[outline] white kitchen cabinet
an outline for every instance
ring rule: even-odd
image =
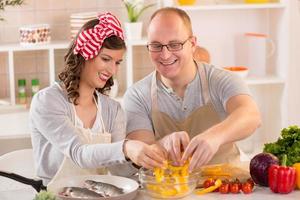
[[[48,56],[49,78],[49,84],[53,84],[56,80],[55,73],[56,75],[55,68],[55,50],[62,49],[67,49],[69,45],[68,41],[55,41],[48,44],[36,45],[28,45],[26,46],[18,44],[20,43],[12,44],[0,45],[0,53],[7,53],[8,59],[8,65],[9,87],[9,92],[10,96],[8,102],[12,106],[16,105],[16,87],[15,82],[16,84],[14,69],[14,53],[20,51],[35,51],[44,50],[48,51]],[[130,40],[126,41],[127,46],[126,59],[126,87],[130,86],[133,82],[133,47],[136,46],[146,45],[146,39],[139,40]]]
[[[54,51],[57,49],[65,49],[68,47],[69,43],[65,41],[66,42],[52,42],[48,44],[36,45],[20,45],[19,43],[13,44],[0,45],[0,53],[2,52],[7,53],[8,57],[8,65],[9,87],[9,91],[10,97],[9,101],[10,105],[14,106],[16,103],[15,83],[14,62],[14,53],[20,51],[32,51],[47,50],[48,52],[49,75],[49,80],[50,84],[54,83],[55,79],[55,68]]]

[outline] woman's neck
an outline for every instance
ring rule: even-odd
[[[78,105],[84,106],[94,104],[94,94],[95,90],[96,89],[87,87],[83,84],[80,84],[78,92],[79,92]]]

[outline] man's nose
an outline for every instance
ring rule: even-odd
[[[167,46],[162,46],[162,49],[160,55],[161,58],[169,58],[170,57],[172,53],[168,50]]]

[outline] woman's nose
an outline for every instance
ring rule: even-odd
[[[118,69],[118,65],[114,63],[112,63],[108,68],[108,70],[112,75],[116,74],[116,73]]]

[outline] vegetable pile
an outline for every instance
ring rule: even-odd
[[[230,194],[228,193],[237,194],[241,192],[242,192],[245,194],[247,194],[252,193],[252,192],[254,188],[254,183],[252,179],[250,178],[243,182],[236,178],[236,179],[230,181],[229,179],[219,180],[221,179],[207,178],[203,183],[203,188],[205,189],[196,190],[196,194],[203,194],[211,192],[218,192],[221,194]]]
[[[276,142],[272,143],[268,143],[264,145],[264,152],[271,153],[277,157],[278,157],[281,162],[285,153],[287,156],[287,160],[286,164],[287,166],[291,166],[295,163],[299,163],[300,161],[300,129],[299,127],[295,125],[296,126],[290,126],[287,128],[282,129],[281,134],[281,135]]]

